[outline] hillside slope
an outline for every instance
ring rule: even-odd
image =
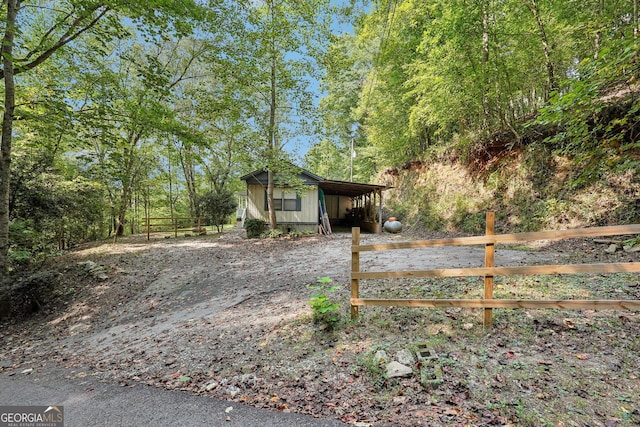
[[[477,233],[484,230],[484,211],[491,210],[496,212],[498,227],[506,231],[526,231],[640,222],[640,146],[637,135],[640,119],[636,111],[637,95],[626,92],[622,95],[607,95],[606,106],[582,114],[588,130],[578,144],[578,136],[568,136],[573,131],[570,124],[559,126],[553,123],[542,124],[530,120],[522,124],[522,132],[498,132],[483,140],[477,140],[464,146],[454,144],[399,166],[386,169],[378,180],[394,188],[385,193],[387,215],[399,217],[407,226],[431,230],[444,230]]]

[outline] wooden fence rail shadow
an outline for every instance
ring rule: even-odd
[[[360,228],[352,228],[351,313],[351,317],[356,319],[360,306],[450,307],[484,308],[484,328],[492,327],[492,308],[532,308],[640,310],[640,300],[549,300],[493,299],[493,277],[498,276],[530,275],[585,274],[640,272],[640,262],[557,265],[545,265],[506,267],[495,267],[494,262],[494,250],[496,244],[543,240],[636,234],[640,234],[640,224],[586,228],[567,230],[494,235],[495,213],[487,211],[485,236],[479,236],[365,245],[360,245]],[[470,245],[485,245],[485,266],[480,268],[459,268],[403,271],[360,271],[360,254],[364,252],[451,246],[467,246]],[[484,297],[479,299],[369,299],[360,297],[360,280],[367,279],[446,277],[467,277],[469,276],[484,277]]]
[[[177,237],[179,228],[193,228],[198,231],[202,229],[203,219],[205,218],[197,217],[145,217],[144,227],[145,227],[147,235],[147,240],[150,240],[150,236],[153,231],[152,227],[159,227],[163,229],[168,228],[174,232],[174,237]]]

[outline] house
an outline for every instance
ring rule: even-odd
[[[278,226],[286,231],[296,230],[300,231],[309,230],[330,232],[331,228],[358,226],[365,231],[382,232],[382,192],[388,187],[381,185],[329,180],[305,170],[300,170],[296,177],[304,184],[303,190],[297,192],[294,188],[284,185],[276,186],[274,190],[274,201]],[[245,217],[259,219],[269,222],[266,192],[268,175],[266,170],[257,170],[241,177],[247,184],[247,200]],[[323,216],[328,223],[323,222]]]

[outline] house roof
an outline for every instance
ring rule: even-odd
[[[302,180],[305,185],[316,185],[324,191],[328,195],[340,195],[350,197],[357,197],[377,191],[383,191],[390,188],[384,185],[370,184],[332,180],[325,179],[308,171],[302,169],[298,175]],[[256,170],[239,178],[245,181],[249,184],[258,184],[267,185],[267,172],[264,170]]]

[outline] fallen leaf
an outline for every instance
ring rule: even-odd
[[[459,408],[455,407],[456,408],[448,408],[444,411],[444,415],[453,415],[457,416],[461,414],[462,412],[463,411]]]
[[[576,357],[581,360],[585,360],[589,359],[588,355],[584,354],[577,354]]]

